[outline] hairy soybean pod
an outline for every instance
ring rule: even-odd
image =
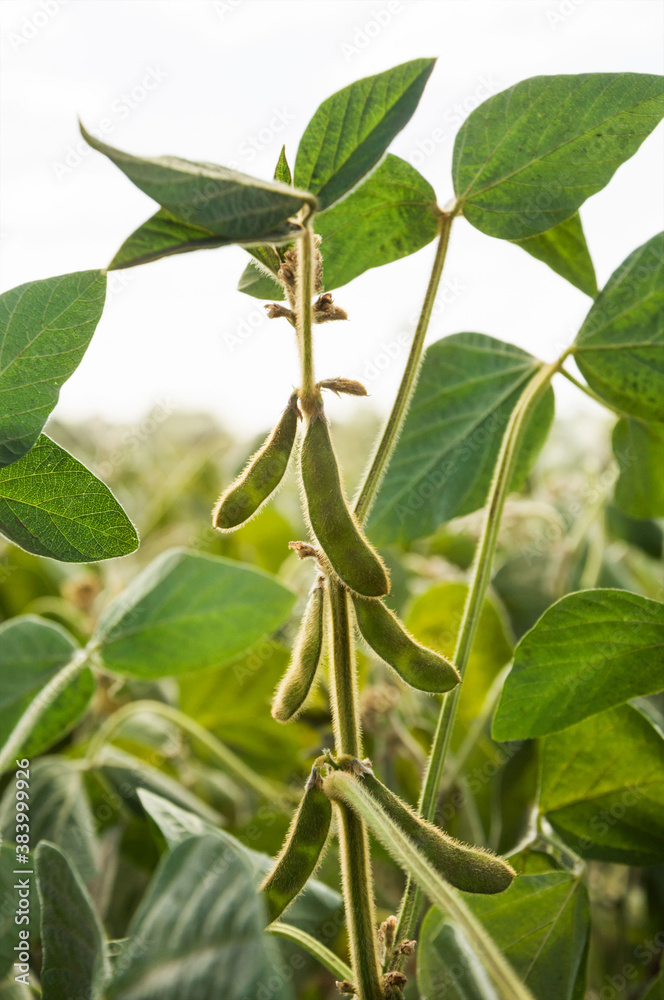
[[[323,587],[317,584],[310,594],[299,631],[295,641],[291,661],[286,673],[277,687],[272,705],[272,715],[275,720],[284,723],[290,719],[300,710],[306,699],[312,686],[320,659],[323,645],[324,595]]]
[[[363,534],[349,509],[342,489],[339,471],[326,420],[322,412],[318,411],[311,417],[303,442],[301,458],[302,480],[312,529],[333,569],[342,581],[353,591],[368,596],[381,596],[389,592],[389,582],[386,567]]]
[[[328,836],[331,820],[331,802],[322,789],[322,783],[319,770],[314,766],[305,787],[304,794],[290,827],[283,847],[272,870],[266,877],[260,887],[264,895],[267,906],[269,922],[275,921],[301,891],[318,866]]]
[[[405,629],[398,619],[382,601],[353,595],[353,601],[359,630],[366,642],[382,660],[392,667],[407,684],[417,689],[431,693],[439,693],[448,691],[461,681],[455,666],[441,655],[419,644]]]
[[[256,513],[279,485],[287,469],[296,435],[299,416],[297,396],[293,394],[279,422],[258,451],[251,457],[242,473],[221,495],[213,511],[213,527],[223,531],[230,531],[239,527]]]
[[[487,894],[499,893],[508,888],[516,874],[512,867],[503,859],[484,849],[464,844],[415,814],[409,807],[374,776],[365,769],[358,775],[358,779],[388,815],[418,847],[429,862],[445,880],[457,888],[467,892]]]

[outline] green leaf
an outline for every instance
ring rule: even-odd
[[[206,823],[217,824],[220,820],[220,815],[215,810],[186,787],[163,770],[153,766],[145,760],[128,753],[114,745],[105,745],[95,759],[95,764],[103,775],[117,790],[128,807],[141,814],[140,793],[144,790],[152,792],[202,818]]]
[[[661,971],[659,975],[657,975],[655,979],[651,981],[641,999],[642,1000],[664,1000],[664,971]]]
[[[296,596],[267,574],[221,558],[174,549],[164,553],[148,566],[106,610],[97,626],[96,635],[106,667],[115,672],[148,679],[185,674],[218,666],[233,659],[283,623],[293,606]]]
[[[284,776],[283,761],[296,759],[307,751],[316,732],[304,723],[275,726],[271,716],[271,706],[275,689],[290,663],[290,651],[285,645],[271,640],[262,642],[246,654],[215,670],[181,679],[179,686],[179,705],[182,710],[233,749],[249,766],[262,775],[280,779]],[[224,698],[219,698],[219,691],[224,691]]]
[[[241,275],[237,287],[240,292],[262,300],[278,302],[285,301],[285,294],[281,285],[253,261],[249,261]]]
[[[61,756],[48,756],[32,762],[30,769],[30,841],[34,847],[42,840],[48,840],[66,850],[82,879],[87,882],[98,873],[100,862],[100,852],[96,832],[96,823],[92,814],[89,800],[83,781],[83,775],[78,763]],[[9,785],[0,804],[0,827],[5,838],[10,839],[15,835],[16,813],[15,790]]]
[[[286,157],[285,144],[281,149],[279,157],[273,177],[274,180],[287,185],[292,185],[293,182],[291,170]]]
[[[321,251],[323,258],[323,283],[326,291],[337,289],[371,268],[378,267],[412,254],[432,241],[437,235],[440,216],[433,188],[409,163],[389,153],[386,158],[363,184],[337,205],[316,217],[315,228],[322,238]]]
[[[426,352],[420,377],[403,429],[369,522],[371,538],[379,544],[416,539],[432,534],[441,523],[484,506],[504,431],[514,406],[528,382],[538,370],[539,361],[519,348],[478,333],[459,333],[432,344]],[[553,414],[553,395],[550,388],[535,410],[524,439],[511,489],[517,489],[523,482],[548,433]]]
[[[259,884],[274,865],[274,860],[266,854],[247,847],[225,831],[214,827],[194,814],[149,791],[139,790],[139,798],[145,810],[157,825],[171,850],[192,836],[213,835],[233,850],[241,853],[253,872],[255,884]],[[317,927],[325,919],[334,916],[343,904],[340,894],[313,877],[288,910],[288,922],[304,929]]]
[[[512,241],[536,258],[542,261],[558,274],[592,298],[596,297],[598,290],[594,266],[587,245],[580,217],[578,212],[551,229],[540,234]]]
[[[322,103],[305,130],[298,148],[294,171],[294,184],[317,194],[320,210],[327,208],[357,184],[378,162],[392,140],[411,118],[435,63],[434,59],[419,59],[402,64],[376,76],[364,78],[339,91]]]
[[[256,298],[273,302],[284,301],[286,297],[282,285],[254,261],[250,261],[246,266],[238,282],[238,291]]]
[[[632,156],[664,115],[664,77],[632,73],[595,73],[563,76],[539,76],[527,79],[488,99],[468,117],[456,136],[453,158],[454,191],[467,219],[485,234],[515,241],[547,231],[573,216],[584,201],[605,186],[621,164]]]
[[[0,982],[0,1000],[34,1000],[35,994],[30,987],[21,982],[17,982],[12,979]],[[15,953],[12,957],[15,958]]]
[[[57,403],[60,389],[80,363],[102,314],[106,291],[106,276],[99,271],[83,271],[23,284],[0,295],[0,468],[20,459],[35,444],[49,415]]]
[[[28,706],[44,687],[71,659],[78,649],[76,641],[61,626],[35,616],[26,615],[13,618],[0,625],[0,746],[3,745]],[[32,759],[64,736],[73,728],[84,713],[94,692],[95,684],[91,671],[86,667],[61,693],[38,722],[21,751],[22,755]]]
[[[158,794],[148,789],[139,788],[137,794],[141,804],[146,812],[159,828],[169,848],[173,849],[191,837],[201,837],[207,834],[216,835],[221,832],[218,828],[194,812],[184,809]]]
[[[486,698],[496,678],[512,658],[512,643],[509,625],[504,611],[493,598],[484,600],[477,631],[461,688],[449,749],[455,754],[459,751],[474,724],[483,711]],[[453,660],[458,633],[468,592],[466,583],[447,582],[434,585],[415,598],[405,618],[406,626],[420,642]],[[488,776],[494,776],[505,764],[507,756],[489,737],[487,721],[475,738],[472,749],[465,758],[462,773],[472,788],[475,806],[487,829],[495,809],[495,789]],[[451,832],[463,837],[465,833],[457,828]]]
[[[322,240],[320,250],[323,261],[323,284],[326,291],[338,289],[366,271],[400,259],[421,249],[436,238],[440,216],[433,188],[413,167],[398,157],[388,154],[384,161],[361,185],[338,204],[316,216],[315,227]],[[281,286],[250,261],[240,279],[239,290],[258,298],[274,299],[283,298]],[[276,266],[267,265],[275,275],[280,263],[277,258]]]
[[[604,525],[608,541],[625,541],[639,549],[654,559],[661,559],[664,554],[664,531],[659,522],[652,519],[636,519],[622,512],[615,504],[608,503],[604,511]]]
[[[487,974],[462,929],[445,917],[440,911],[432,907],[423,921],[418,942],[417,981],[420,994],[426,1000],[435,1000],[439,997],[448,1000],[501,1000],[500,995],[491,983]]]
[[[506,681],[493,726],[493,737],[498,740],[518,740],[553,733],[614,706],[664,689],[664,604],[621,590],[597,589],[568,595],[552,605],[518,644],[512,669]]]
[[[180,221],[205,229],[232,242],[259,241],[299,211],[305,203],[315,207],[316,201],[305,191],[300,191],[277,182],[258,179],[215,164],[189,161],[171,156],[153,158],[137,157],[114,148],[94,138],[81,126],[82,137],[95,149],[108,157],[139,188]]]
[[[32,450],[21,459],[0,471],[0,531],[15,544],[32,553],[66,562],[90,562],[127,555],[138,547],[138,538],[134,527],[108,487],[72,456],[45,435],[41,435]]]
[[[545,737],[540,744],[540,810],[568,844],[585,858],[633,865],[659,864],[664,860],[664,816],[661,809],[664,796],[664,739],[661,732],[643,712],[630,705],[623,705],[587,719],[557,734]]]
[[[167,256],[203,249],[212,249],[243,242],[242,240],[217,236],[210,230],[181,221],[164,209],[160,210],[136,230],[122,245],[109,265],[108,270],[113,270],[132,267],[157,260]],[[251,238],[252,243],[257,238],[268,240],[276,244],[293,239],[301,230],[301,226],[285,223],[276,229]]]
[[[492,599],[486,599],[480,617],[477,632],[460,692],[452,741],[453,749],[459,745],[470,726],[480,713],[487,693],[496,677],[512,657],[512,644],[505,615]],[[405,620],[407,627],[420,642],[450,658],[453,656],[468,592],[466,583],[447,582],[434,585],[416,597],[411,605]]]
[[[589,907],[587,890],[580,880],[562,871],[535,875],[522,875],[503,893],[496,896],[468,896],[466,902],[538,1000],[573,1000],[576,979],[585,959],[585,949],[589,931]],[[418,986],[425,997],[444,996],[450,1000],[488,1000],[496,997],[460,928],[454,925],[440,910],[432,909],[424,921],[418,946]]]
[[[103,929],[83,883],[63,852],[52,843],[42,842],[36,850],[36,868],[41,906],[41,934],[42,952],[41,983],[43,1000],[61,1000],[65,997],[76,997],[97,1000],[102,997],[104,982],[109,973],[107,946]]]
[[[620,472],[615,488],[614,499],[617,506],[632,518],[643,519],[654,517],[664,517],[664,424],[646,423],[628,418],[618,420],[612,436],[613,450]]]
[[[613,274],[591,308],[578,334],[574,347],[574,356],[580,370],[590,386],[609,405],[637,418],[664,421],[664,233],[660,233],[634,251]]]
[[[278,974],[278,959],[272,943],[263,932],[265,921],[262,901],[255,890],[253,874],[241,851],[212,834],[185,840],[163,859],[129,927],[128,936],[143,943],[126,964],[118,967],[107,991],[108,997],[117,1000],[147,1000],[158,995],[163,1000],[197,999],[218,995],[227,1000],[241,1000],[258,995],[268,984],[271,1000],[286,1000],[292,996],[285,977]]]

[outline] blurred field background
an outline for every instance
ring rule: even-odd
[[[528,827],[537,779],[535,754],[528,741],[508,754],[489,738],[490,717],[481,714],[484,693],[509,661],[512,644],[554,599],[581,586],[617,586],[662,599],[662,531],[659,523],[627,520],[610,502],[616,473],[610,454],[608,421],[595,421],[581,444],[574,423],[560,419],[522,495],[509,500],[500,546],[499,567],[462,698],[451,769],[438,816],[452,833],[503,852],[513,852]],[[210,510],[217,493],[242,464],[257,441],[237,439],[205,413],[167,412],[158,407],[137,425],[113,425],[98,419],[79,424],[52,423],[51,434],[106,480],[136,521],[142,540],[140,551],[125,559],[85,566],[68,565],[34,557],[0,542],[0,619],[31,612],[59,622],[82,640],[89,636],[100,609],[148,562],[169,546],[182,545],[260,566],[277,575],[304,598],[312,571],[287,550],[288,541],[303,537],[295,470],[262,516],[231,536],[221,536],[210,528]],[[178,783],[181,791],[215,810],[221,823],[249,847],[273,855],[279,850],[292,807],[314,755],[333,743],[326,694],[322,686],[299,721],[284,728],[270,719],[270,696],[288,661],[289,626],[236,663],[194,678],[148,684],[108,677],[85,723],[51,752],[78,757],[105,718],[126,702],[146,697],[175,704],[215,735],[276,790],[272,802],[224,771],[195,740],[155,716],[134,715],[113,737],[114,747]],[[590,879],[594,929],[590,955],[590,996],[603,1000],[612,980],[629,963],[636,969],[624,996],[637,997],[656,966],[656,947],[646,956],[644,942],[655,941],[664,915],[664,868],[637,869],[591,862]],[[450,523],[430,539],[384,553],[393,574],[393,603],[418,637],[451,652],[464,597],[464,584],[480,522],[479,513]],[[142,810],[127,788],[146,781],[124,759],[86,778],[107,861],[99,891],[111,935],[120,939],[159,856]],[[417,799],[419,777],[437,717],[435,700],[404,687],[377,662],[361,654],[363,721],[367,753],[385,780],[410,802]],[[352,493],[379,422],[368,401],[364,421],[335,425],[335,437]],[[344,951],[338,896],[312,895],[293,918]],[[298,997],[313,1000],[336,996],[332,977],[285,943]],[[378,846],[374,853],[380,918],[396,910],[403,876]],[[339,890],[332,847],[319,877]]]

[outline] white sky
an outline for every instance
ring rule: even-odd
[[[663,72],[664,5],[657,0],[529,0],[482,2],[459,0],[225,0],[198,2],[171,0],[4,0],[0,3],[2,72],[1,109],[0,290],[54,274],[105,266],[125,238],[154,211],[154,204],[102,156],[87,149],[79,156],[76,115],[91,129],[107,118],[107,142],[137,154],[167,154],[234,165],[249,173],[270,177],[283,141],[292,164],[300,135],[320,102],[347,83],[412,58],[437,55],[440,59],[413,119],[390,147],[426,175],[443,206],[452,194],[450,168],[454,135],[462,117],[489,93],[536,74],[612,71]],[[136,421],[154,405],[208,409],[239,434],[251,434],[271,423],[298,377],[292,331],[285,321],[267,321],[261,303],[236,292],[236,282],[248,258],[239,247],[179,256],[116,274],[103,318],[85,359],[64,388],[55,415],[79,420],[94,415]],[[439,305],[428,340],[465,330],[485,332],[551,359],[572,339],[591,301],[517,247],[484,236],[461,219],[455,224]],[[317,333],[318,377],[341,375],[365,380],[375,406],[386,412],[400,376],[406,352],[397,339],[412,332],[433,256],[433,244],[416,255],[363,276],[336,294],[352,321],[321,327]],[[626,255],[662,228],[664,214],[662,126],[599,194],[584,204],[582,217],[601,286]],[[570,414],[594,405],[564,382],[558,393],[560,407]],[[346,399],[329,403],[333,415],[368,403]],[[264,146],[258,153],[249,143],[259,132]],[[233,348],[233,340],[249,329],[252,335]]]

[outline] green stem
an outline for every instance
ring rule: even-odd
[[[487,723],[492,715],[498,701],[505,680],[511,669],[511,662],[506,665],[495,678],[485,698],[479,713],[470,725],[466,736],[450,767],[446,770],[441,788],[441,794],[451,788],[458,779],[470,755],[477,744],[480,737],[487,727]]]
[[[300,355],[301,372],[300,403],[305,414],[310,415],[314,412],[318,395],[315,383],[313,359],[312,319],[313,311],[315,245],[313,229],[308,221],[304,226],[304,232],[299,244],[299,259],[296,277],[296,308],[297,336]]]
[[[343,889],[353,972],[352,980],[358,989],[360,1000],[383,1000],[377,951],[376,924],[367,832],[362,819],[341,802],[338,806],[338,830]],[[336,753],[361,757],[361,741],[356,676],[348,608],[348,596],[344,587],[335,578],[327,578],[330,604],[330,632],[332,640],[332,673],[331,694]]]
[[[410,872],[413,879],[434,905],[442,909],[463,931],[469,943],[503,1000],[534,1000],[531,992],[521,981],[512,967],[499,950],[483,926],[467,907],[460,894],[441,878],[416,845],[383,810],[357,779],[341,771],[334,771],[325,780],[326,791],[335,799],[340,799],[363,817],[376,837],[404,869]]]
[[[275,935],[284,937],[302,946],[340,981],[352,981],[353,973],[350,967],[334,953],[319,941],[296,926],[275,921],[266,928],[267,932]]]
[[[586,395],[604,408],[615,413],[619,416],[627,416],[629,415],[604,400],[587,385],[581,382],[569,372],[563,368],[560,368],[560,374],[564,376],[569,382],[575,386]]]
[[[197,722],[177,709],[164,703],[150,700],[139,700],[123,706],[106,719],[90,742],[87,755],[89,760],[94,761],[105,744],[111,741],[113,737],[131,717],[144,713],[149,713],[167,719],[189,733],[217,759],[228,773],[250,787],[260,795],[283,811],[288,811],[291,797],[286,789],[281,793],[250,768],[233,752]]]
[[[392,409],[375,450],[367,473],[355,504],[355,512],[361,524],[367,518],[397,441],[416,385],[424,342],[432,313],[448,247],[451,227],[454,215],[442,213],[440,218],[438,243],[430,278],[411,347],[402,378]]]
[[[351,642],[351,633],[348,604],[348,597],[345,587],[331,575],[328,579],[328,588],[330,604],[330,632],[332,639],[332,652],[333,674],[331,688],[333,721],[335,732],[336,753],[350,754],[355,757],[361,757],[361,742],[356,671]]]
[[[472,648],[490,579],[504,505],[509,492],[523,435],[535,407],[547,389],[553,376],[560,368],[568,354],[567,350],[557,361],[551,364],[543,364],[526,386],[510,416],[502,441],[486,505],[483,529],[476,551],[469,589],[453,659],[463,679]],[[452,693],[444,696],[418,804],[420,814],[430,821],[434,819],[445,761],[449,747],[461,689],[459,684]],[[402,902],[396,939],[412,938],[419,911],[421,896],[410,879]]]
[[[0,752],[0,774],[8,769],[20,752],[38,722],[59,696],[85,668],[94,653],[95,647],[91,645],[77,651],[72,658],[39,692],[27,708],[8,737]]]

